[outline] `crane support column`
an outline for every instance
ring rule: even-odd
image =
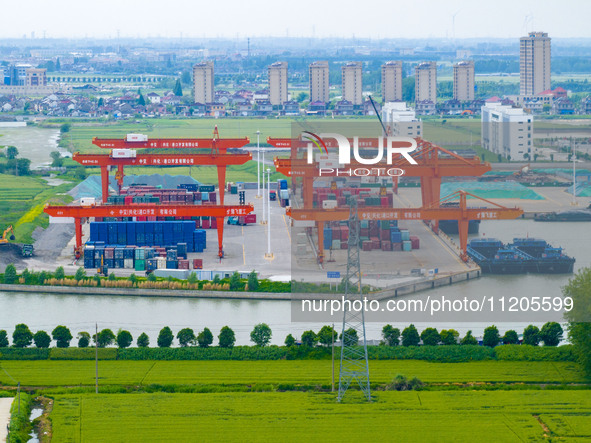
[[[324,222],[322,221],[317,221],[318,239],[318,261],[321,265],[323,263],[324,253]]]
[[[121,193],[121,189],[123,185],[124,171],[124,165],[120,163],[117,167],[116,179],[118,184],[118,191],[119,195]]]
[[[106,166],[101,166],[101,177],[102,193],[102,197],[103,203],[106,203],[108,199],[109,193],[109,173],[108,166],[104,165]]]
[[[224,221],[224,217],[216,217],[217,228],[218,238],[218,256],[221,258],[219,259],[223,258],[223,239]]]
[[[224,165],[218,165],[217,167],[218,179],[218,183],[220,198],[220,204],[222,205],[224,204],[225,188],[226,170],[226,166]]]
[[[79,258],[81,254],[82,240],[82,229],[81,218],[76,216],[75,221],[75,230],[76,244],[74,250],[76,259],[77,258]]]

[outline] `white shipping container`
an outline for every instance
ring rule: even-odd
[[[324,200],[323,203],[323,209],[333,209],[337,207],[337,201],[335,200]]]
[[[126,259],[124,259],[124,268],[127,269],[133,269],[134,267],[134,259],[128,258]]]
[[[95,204],[96,203],[96,199],[93,197],[83,197],[81,198],[80,199],[80,205],[83,206],[90,206]]]
[[[126,141],[131,142],[144,142],[148,141],[148,136],[143,134],[135,134],[131,133],[126,135]]]
[[[111,152],[111,156],[114,158],[136,158],[137,152],[136,150],[128,149],[113,149]]]

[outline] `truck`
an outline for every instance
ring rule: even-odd
[[[111,157],[114,158],[136,158],[137,154],[137,151],[132,149],[113,149],[111,152]]]
[[[277,194],[276,190],[270,190],[269,193],[269,197],[270,201],[276,201],[277,199]]]
[[[256,214],[248,214],[245,216],[234,216],[228,217],[227,225],[237,225],[244,226],[244,225],[256,223]]]
[[[147,142],[148,140],[148,136],[143,134],[135,134],[131,133],[126,135],[126,141],[129,142]]]

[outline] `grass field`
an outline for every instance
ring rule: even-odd
[[[234,384],[238,385],[287,383],[309,385],[328,385],[331,381],[330,360],[281,360],[277,361],[99,361],[100,385],[200,384]],[[484,361],[464,363],[435,363],[413,360],[370,360],[371,383],[387,383],[400,374],[409,377],[417,377],[424,382],[437,383],[491,382],[558,383],[585,382],[585,378],[576,363],[560,362],[530,362]],[[13,385],[17,379],[23,386],[70,386],[94,384],[94,361],[11,361],[3,360],[0,365],[13,379],[0,370],[0,384]]]
[[[591,397],[584,391],[509,392],[473,392],[374,392],[374,403],[361,402],[358,395],[348,394],[343,404],[336,404],[334,394],[314,393],[155,394],[71,395],[56,396],[51,416],[53,427],[53,441],[65,442],[190,441],[387,441],[471,441],[486,442],[541,441],[548,437],[580,441],[591,438]]]

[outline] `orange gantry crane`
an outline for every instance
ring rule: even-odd
[[[184,166],[207,165],[217,167],[220,196],[220,203],[224,204],[224,199],[226,168],[229,165],[240,165],[252,160],[252,154],[249,152],[231,153],[201,154],[138,154],[130,150],[130,156],[124,157],[115,157],[111,154],[86,154],[74,153],[72,157],[73,160],[85,166],[99,166],[101,170],[102,200],[106,203],[109,194],[108,190],[109,176],[109,166],[117,167],[116,177],[120,188],[122,186],[124,174],[124,166]],[[131,151],[135,154],[131,157]]]
[[[515,219],[523,214],[523,210],[518,208],[508,208],[478,197],[465,191],[457,191],[436,204],[427,207],[417,208],[385,208],[381,207],[363,208],[358,209],[358,220],[458,220],[460,246],[462,253],[461,257],[464,262],[468,260],[467,250],[468,226],[470,220],[494,220]],[[333,209],[312,209],[308,208],[300,209],[289,208],[285,211],[293,220],[316,221],[318,236],[318,260],[322,264],[324,256],[324,223],[332,221],[343,221],[349,219],[349,207],[342,207]],[[467,207],[467,195],[481,201],[490,204],[492,208]],[[459,207],[439,207],[439,203],[443,203],[455,200],[459,197]]]
[[[217,221],[218,241],[218,256],[223,257],[223,237],[224,217],[233,216],[242,216],[251,213],[254,209],[253,205],[164,205],[135,203],[131,205],[100,205],[78,206],[45,206],[44,212],[53,217],[70,217],[75,219],[76,244],[75,249],[76,258],[80,258],[82,250],[82,226],[81,219],[89,217],[165,217],[169,216],[182,217],[205,216],[215,217]]]

